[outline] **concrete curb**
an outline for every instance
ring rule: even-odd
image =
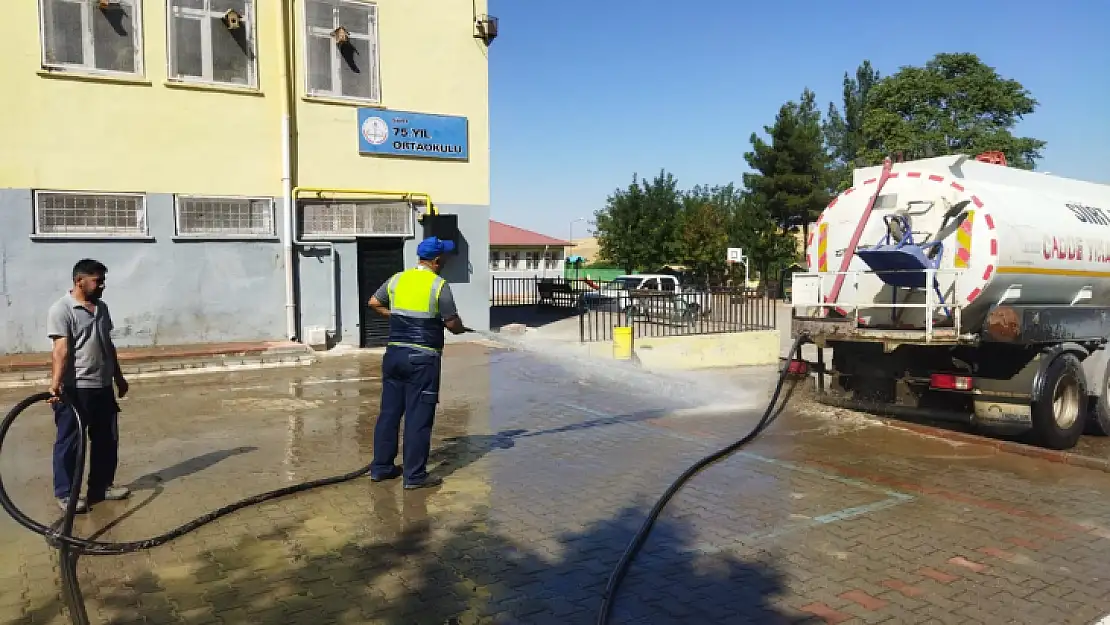
[[[1018,442],[995,439],[973,434],[896,420],[885,417],[875,417],[891,428],[942,439],[992,448],[1000,452],[1014,454],[1060,464],[1065,464],[1110,473],[1110,460],[1091,457],[1073,452],[1047,449],[1024,444]]]
[[[208,354],[202,357],[168,358],[161,360],[150,359],[134,362],[121,362],[121,368],[128,379],[145,379],[179,375],[227,372],[312,365],[319,357],[310,347],[299,347],[287,347],[251,353],[238,352],[233,354]],[[49,383],[49,369],[36,368],[0,374],[0,388],[14,388],[40,386],[45,388]]]

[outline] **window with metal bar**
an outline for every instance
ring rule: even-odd
[[[182,237],[252,238],[270,238],[276,236],[273,199],[266,198],[233,198],[190,196],[178,196],[176,200],[176,234]]]
[[[84,193],[41,191],[35,193],[34,202],[35,224],[34,235],[49,237],[98,237],[143,236],[148,235],[145,196],[138,194]]]
[[[414,235],[415,210],[411,203],[404,201],[303,201],[300,206],[300,231],[303,236],[309,238],[379,236],[391,236],[410,237]]]

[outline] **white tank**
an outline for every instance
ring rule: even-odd
[[[992,305],[1002,301],[1025,304],[1068,304],[1110,306],[1110,185],[1091,183],[976,161],[966,156],[948,156],[894,164],[859,238],[857,250],[877,246],[889,230],[883,216],[908,215],[916,243],[941,241],[943,248],[937,274],[937,283],[946,303],[958,305],[962,331],[975,331]],[[894,289],[880,278],[859,254],[852,254],[838,294],[835,284],[852,237],[882,176],[883,166],[856,169],[852,188],[837,196],[821,215],[806,244],[806,258],[810,272],[820,272],[821,297],[846,313],[857,303],[862,324],[887,327],[925,327],[924,309],[905,308],[895,314],[890,306]],[[924,293],[919,290],[898,289],[898,303],[924,303]],[[955,317],[955,309],[935,312],[934,322],[945,326]],[[956,215],[942,231],[946,211]]]

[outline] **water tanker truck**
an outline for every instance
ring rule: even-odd
[[[805,249],[808,271],[794,274],[792,286],[792,334],[808,333],[818,348],[817,385],[822,401],[863,410],[930,419],[961,419],[992,433],[1020,435],[1037,445],[1054,449],[1071,449],[1085,432],[1110,436],[1110,401],[1106,343],[1110,334],[1110,186],[1008,167],[1001,153],[974,156],[957,155],[894,163],[854,170],[852,187],[833,199],[811,230]],[[831,364],[826,365],[825,350],[832,349]]]

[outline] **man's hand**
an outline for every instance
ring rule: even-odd
[[[122,375],[118,375],[115,380],[118,392],[118,398],[124,398],[127,394],[129,390],[129,383]]]
[[[51,355],[51,379],[50,392],[52,396],[48,401],[52,404],[58,403],[61,399],[61,388],[64,371],[68,358],[69,347],[67,338],[62,336],[54,336]]]
[[[49,392],[51,396],[47,401],[51,404],[55,404],[59,402],[61,398],[61,386],[60,382],[52,381],[49,388]]]
[[[368,302],[368,306],[381,316],[388,318],[390,315],[390,308],[373,296],[372,296]]]

